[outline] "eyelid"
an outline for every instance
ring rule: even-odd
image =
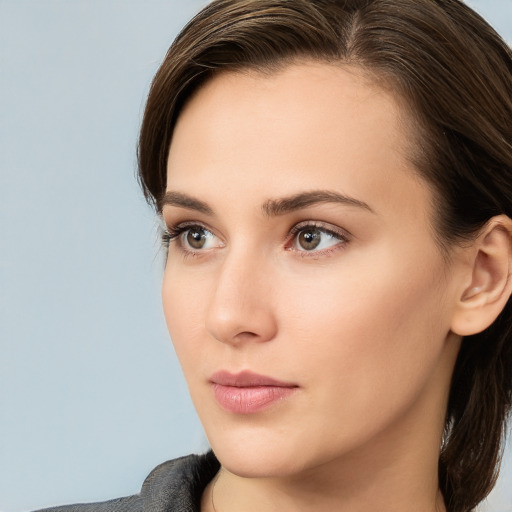
[[[200,221],[194,220],[196,221],[184,221],[173,224],[174,223],[166,223],[164,229],[168,235],[170,235],[172,240],[177,237],[184,231],[193,227],[199,227],[211,233],[218,238],[223,239],[216,234],[214,229],[210,227],[207,223]]]
[[[321,221],[316,221],[310,220],[308,221],[303,221],[296,224],[290,229],[290,234],[295,235],[300,231],[308,227],[312,227],[318,229],[341,239],[347,241],[352,238],[352,234],[347,230],[336,226],[332,224]]]

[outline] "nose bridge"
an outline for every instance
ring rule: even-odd
[[[231,250],[227,253],[218,272],[217,278],[207,313],[206,322],[207,331],[216,339],[226,343],[239,343],[244,340],[267,341],[275,337],[276,325],[276,320],[271,304],[271,278],[267,262],[263,255],[254,252],[245,247],[239,247]]]

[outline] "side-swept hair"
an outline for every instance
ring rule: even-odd
[[[355,65],[370,73],[404,100],[414,121],[412,160],[416,169],[433,188],[436,202],[435,230],[440,246],[446,251],[450,245],[472,238],[491,217],[502,214],[512,217],[512,52],[494,30],[478,15],[459,0],[216,0],[203,9],[183,30],[174,41],[153,81],[146,107],[139,140],[139,177],[146,199],[157,208],[166,186],[166,167],[170,142],[177,117],[188,98],[207,80],[223,70],[254,69],[270,72],[292,61],[304,58]],[[510,301],[495,323],[482,333],[464,338],[452,380],[439,463],[440,487],[449,512],[468,512],[484,499],[496,481],[507,417],[512,401],[512,308]]]

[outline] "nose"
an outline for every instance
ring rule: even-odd
[[[277,325],[275,312],[272,305],[272,274],[262,260],[246,254],[239,255],[232,253],[226,257],[222,265],[218,270],[218,275],[206,315],[206,329],[212,337],[221,342],[234,345],[238,345],[248,342],[264,342],[272,340],[277,332]]]

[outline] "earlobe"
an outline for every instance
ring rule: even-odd
[[[451,331],[462,336],[467,336],[479,333],[491,325],[505,306],[512,292],[512,237],[512,220],[506,216],[502,215],[492,218],[484,227],[478,237],[467,249],[471,258],[469,285],[465,285],[459,298],[452,318]]]

